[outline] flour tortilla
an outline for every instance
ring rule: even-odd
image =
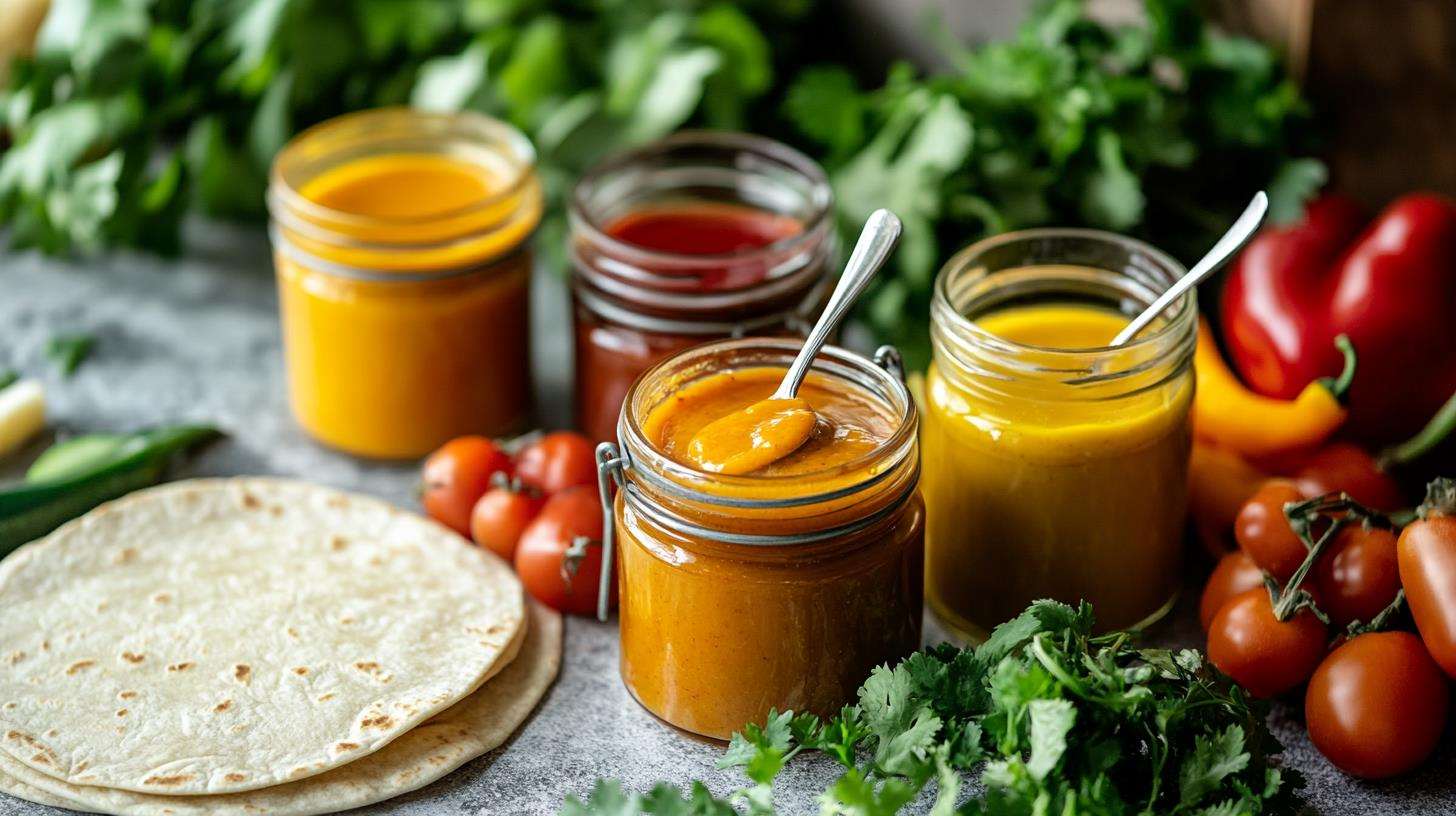
[[[306,778],[367,756],[476,690],[500,660],[525,620],[522,587],[504,562],[432,522],[375,500],[284,479],[232,479],[174,483],[104,505],[0,563],[0,749],[37,772],[75,784],[175,795],[249,791]]]
[[[560,615],[538,603],[530,602],[528,631],[518,657],[471,696],[377,752],[345,766],[308,779],[258,791],[210,796],[164,796],[71,785],[40,773],[0,753],[0,789],[34,801],[24,788],[71,803],[57,806],[130,816],[306,816],[365,806],[423,787],[467,762],[501,745],[530,714],[555,678],[560,664],[562,623]]]
[[[82,812],[94,812],[79,803],[67,800],[26,784],[0,771],[0,790],[13,796],[34,803],[50,807]]]

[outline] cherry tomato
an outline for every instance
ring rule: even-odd
[[[520,451],[517,456],[516,473],[523,483],[547,493],[552,493],[574,486],[595,486],[597,481],[597,469],[594,443],[582,434],[571,432],[553,432],[545,435]]]
[[[470,530],[475,542],[508,561],[513,559],[518,541],[526,528],[538,515],[546,502],[545,498],[531,488],[492,487],[477,502],[472,512]]]
[[[1398,569],[1410,611],[1426,647],[1431,655],[1447,674],[1456,677],[1456,516],[1433,514],[1405,526],[1398,540]]]
[[[1386,512],[1392,512],[1407,506],[1397,483],[1377,465],[1375,458],[1356,445],[1346,442],[1337,442],[1324,447],[1313,455],[1298,472],[1295,480],[1301,492],[1310,497],[1343,491],[1362,505]]]
[[[1305,696],[1306,721],[1311,741],[1334,765],[1349,774],[1370,779],[1385,778],[1409,771],[1427,758],[1436,747],[1446,724],[1449,702],[1448,682],[1417,637],[1407,632],[1392,631],[1358,635],[1333,651],[1314,673]]]
[[[1207,632],[1215,615],[1229,599],[1248,590],[1264,586],[1263,573],[1244,551],[1236,551],[1223,556],[1207,580],[1200,602],[1199,615],[1203,630]]]
[[[1319,588],[1320,607],[1338,628],[1342,628],[1356,620],[1368,623],[1391,603],[1401,587],[1397,559],[1396,534],[1391,530],[1375,527],[1367,527],[1357,522],[1342,528],[1313,567],[1315,584]]]
[[[477,501],[490,488],[492,478],[497,472],[510,476],[512,465],[510,457],[489,439],[479,436],[463,436],[450,441],[426,458],[422,471],[422,503],[429,516],[466,536],[470,535],[471,513]]]
[[[1244,591],[1226,602],[1215,616],[1209,627],[1207,654],[1212,663],[1255,697],[1268,698],[1290,691],[1309,678],[1326,653],[1327,627],[1307,608],[1301,609],[1286,621],[1277,621],[1268,591],[1263,587]]]
[[[516,549],[514,564],[521,581],[533,597],[560,611],[580,615],[593,615],[596,610],[602,565],[602,513],[596,490],[578,486],[568,488],[550,497],[538,516],[523,532]],[[615,603],[615,579],[611,592]]]
[[[1305,497],[1292,482],[1282,479],[1270,479],[1264,483],[1242,507],[1235,520],[1235,537],[1243,551],[1262,569],[1269,572],[1281,583],[1287,581],[1303,562],[1309,550],[1291,528],[1283,511],[1285,503],[1302,501]]]

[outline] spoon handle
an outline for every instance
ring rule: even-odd
[[[1250,203],[1232,226],[1209,251],[1204,257],[1115,336],[1109,346],[1114,347],[1123,345],[1134,337],[1177,299],[1222,266],[1250,240],[1262,224],[1268,209],[1268,197],[1261,191],[1256,193]]]
[[[891,253],[901,233],[901,222],[892,212],[880,208],[870,215],[843,271],[821,315],[773,396],[776,399],[789,399],[795,396],[808,372],[813,360],[830,335]]]

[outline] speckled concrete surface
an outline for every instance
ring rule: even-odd
[[[65,263],[30,255],[0,255],[0,367],[14,366],[48,381],[54,424],[64,432],[132,429],[166,422],[209,421],[226,429],[230,437],[185,466],[185,475],[286,474],[378,495],[408,506],[412,501],[413,467],[361,462],[314,445],[291,421],[284,398],[274,295],[266,243],[258,230],[202,227],[193,229],[193,252],[177,263],[121,254],[83,263]],[[702,779],[718,793],[737,787],[737,775],[713,771],[719,747],[688,739],[658,723],[630,700],[616,674],[617,647],[614,627],[573,618],[568,625],[562,675],[528,724],[506,745],[426,789],[361,812],[425,815],[478,813],[554,814],[567,793],[585,793],[597,777],[615,777],[631,788],[645,789],[658,780]],[[1338,775],[1310,746],[1289,707],[1276,711],[1275,726],[1288,745],[1287,762],[1310,777],[1309,800],[1319,812],[1330,814],[1456,814],[1456,758],[1449,750],[1419,773],[1390,784],[1365,784]],[[535,351],[543,423],[560,426],[566,415],[565,384],[569,375],[564,294],[558,282],[542,277],[532,313],[541,331]],[[830,764],[799,759],[783,775],[779,804],[784,813],[816,813],[814,795],[835,776]],[[58,380],[43,359],[41,349],[53,333],[84,330],[98,337],[94,355],[71,380]],[[1153,636],[1168,643],[1196,643],[1197,633],[1190,609],[1182,609]],[[0,795],[0,816],[40,816],[54,811]]]

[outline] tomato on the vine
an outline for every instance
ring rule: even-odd
[[[1397,538],[1393,531],[1352,521],[1339,531],[1314,565],[1315,584],[1319,589],[1320,608],[1329,615],[1333,624],[1342,628],[1354,621],[1369,622],[1393,602],[1401,587],[1397,558]]]
[[[1199,615],[1202,628],[1206,633],[1216,614],[1229,599],[1248,590],[1264,586],[1264,574],[1248,555],[1240,550],[1224,555],[1209,577],[1201,597]]]
[[[1306,721],[1311,741],[1337,768],[1356,776],[1375,779],[1397,775],[1416,767],[1433,752],[1446,725],[1449,703],[1448,682],[1419,639],[1408,632],[1393,631],[1359,634],[1333,651],[1319,666],[1310,681],[1305,698]]]
[[[1338,441],[1322,448],[1306,461],[1294,480],[1302,493],[1310,497],[1343,492],[1364,506],[1386,512],[1393,512],[1406,506],[1399,486],[1394,479],[1383,471],[1373,456],[1355,444]]]
[[[1456,677],[1456,482],[1440,479],[1432,483],[1426,503],[1421,506],[1421,518],[1406,526],[1399,537],[1397,546],[1399,574],[1405,591],[1410,611],[1427,649],[1447,674]]]
[[[1305,497],[1292,482],[1282,479],[1270,479],[1264,483],[1242,507],[1235,520],[1235,537],[1241,548],[1260,568],[1270,573],[1281,583],[1288,580],[1304,561],[1308,553],[1307,547],[1290,526],[1284,512],[1286,503],[1302,501]]]
[[[511,457],[488,438],[477,436],[464,436],[449,441],[426,459],[422,469],[422,503],[428,515],[465,536],[470,536],[471,514],[477,501],[490,488],[494,475],[500,473],[510,477],[512,466]]]
[[[575,486],[595,486],[597,482],[597,467],[594,444],[586,436],[574,432],[560,431],[547,434],[518,451],[515,474],[525,484],[547,493],[553,493]]]
[[[551,496],[537,517],[523,532],[516,548],[514,563],[521,582],[534,598],[560,611],[580,615],[591,615],[596,611],[602,566],[603,518],[599,498],[595,490],[579,486],[568,488]],[[611,593],[614,604],[616,591],[614,578]]]
[[[531,488],[504,485],[491,488],[478,500],[472,512],[470,530],[472,537],[477,544],[493,552],[509,562],[513,559],[518,541],[526,528],[538,516],[547,499]]]
[[[1328,633],[1325,625],[1307,608],[1301,607],[1285,621],[1277,620],[1268,590],[1262,587],[1245,591],[1226,602],[1211,622],[1208,635],[1207,654],[1212,663],[1255,697],[1268,698],[1290,691],[1308,679],[1325,654]]]

